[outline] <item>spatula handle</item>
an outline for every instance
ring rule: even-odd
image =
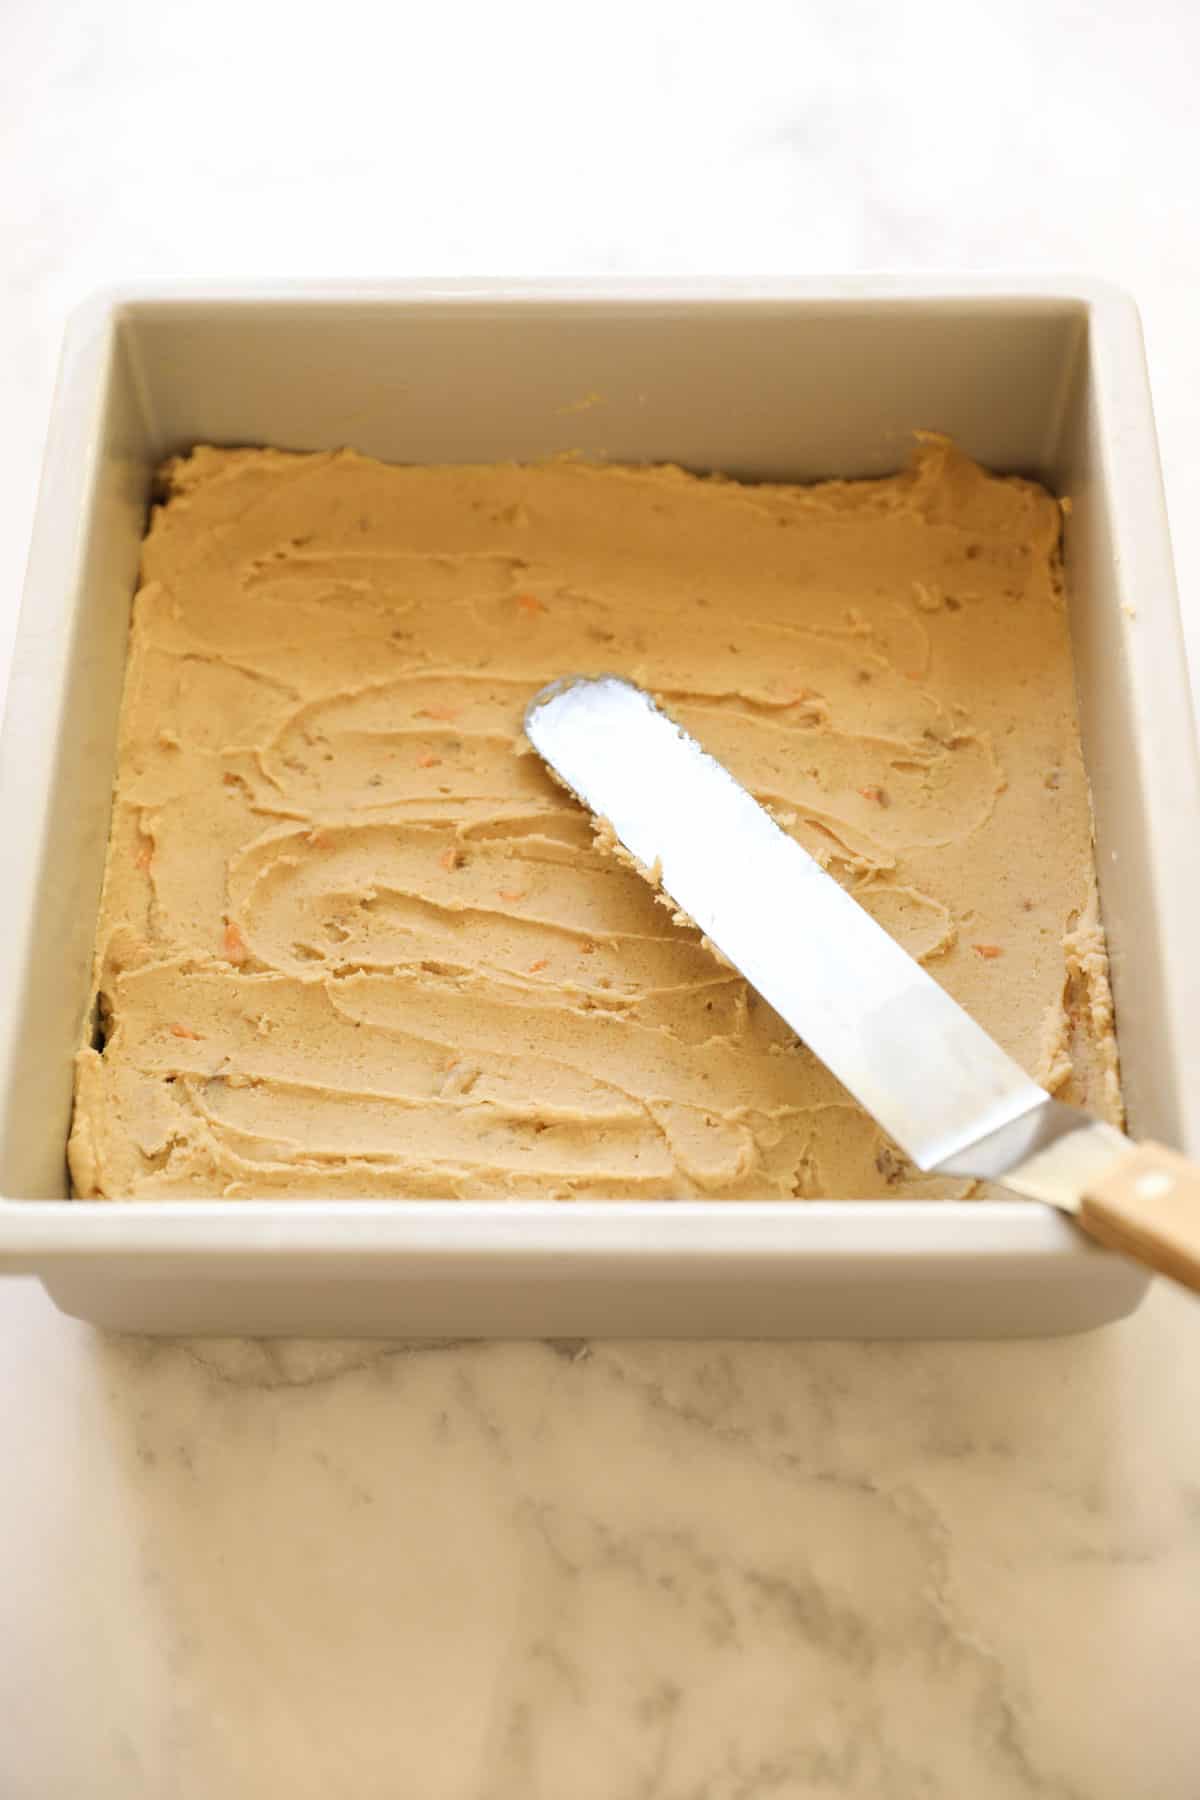
[[[1200,1167],[1158,1144],[1146,1141],[1120,1160],[1084,1194],[1077,1217],[1081,1228],[1104,1244],[1200,1293]]]

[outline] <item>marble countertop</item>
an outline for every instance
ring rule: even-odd
[[[1200,1309],[1161,1284],[1133,1320],[1086,1338],[1040,1343],[939,1345],[174,1343],[104,1338],[56,1314],[34,1283],[0,1283],[4,1631],[0,1635],[0,1794],[7,1800],[392,1800],[791,1800],[828,1793],[870,1800],[1193,1800],[1200,1782]],[[1138,11],[1117,0],[885,9],[868,0],[817,10],[751,0],[734,15],[708,4],[472,7],[455,0],[436,13],[344,0],[333,15],[213,0],[200,12],[134,0],[67,0],[55,9],[9,8],[0,25],[0,132],[4,431],[0,435],[0,681],[4,682],[63,317],[94,286],[140,276],[1067,269],[1119,279],[1143,305],[1193,669],[1200,668],[1200,338],[1194,318],[1200,259],[1192,184],[1200,18],[1181,1]]]

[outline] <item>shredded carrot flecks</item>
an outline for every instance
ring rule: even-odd
[[[462,865],[463,859],[462,852],[453,846],[449,846],[439,857],[440,866],[447,871],[454,871]]]
[[[515,902],[525,898],[525,891],[518,889],[497,889],[499,897],[507,902]]]
[[[447,1072],[453,1070],[458,1064],[460,1059],[456,1056],[451,1056],[445,1062],[444,1066]]]
[[[139,871],[146,872],[150,868],[153,856],[153,841],[148,839],[143,839],[135,856],[135,866]]]
[[[317,848],[327,847],[330,841],[329,833],[322,828],[315,828],[307,833],[306,842],[311,846]]]
[[[175,1037],[195,1041],[202,1041],[204,1036],[179,1023],[172,1023],[169,1029]]]
[[[223,936],[223,951],[226,958],[233,963],[239,965],[245,962],[248,952],[247,946],[238,925],[232,921],[227,921]]]
[[[540,972],[549,966],[548,959],[544,958],[538,958],[529,965],[529,972],[534,973]]]
[[[878,786],[870,786],[859,789],[859,793],[865,798],[885,808],[891,805],[890,798],[886,790]]]
[[[440,758],[428,752],[424,752],[417,759],[417,767],[424,769],[428,769],[439,765],[441,761]]]
[[[445,704],[438,704],[418,709],[415,716],[443,722],[449,722],[455,720],[462,710],[460,706]]]
[[[536,614],[546,610],[543,604],[535,595],[526,592],[516,595],[516,605],[528,614]]]
[[[1003,953],[1002,947],[994,944],[973,944],[973,948],[983,959],[992,960],[1000,957]]]

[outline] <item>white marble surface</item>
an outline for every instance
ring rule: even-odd
[[[1089,1339],[1032,1345],[274,1346],[106,1341],[55,1314],[32,1284],[1,1287],[0,1792],[4,1800],[375,1800],[784,1800],[829,1794],[897,1800],[1193,1800],[1200,1780],[1200,1311],[1161,1288],[1132,1321]],[[1123,280],[1144,309],[1194,668],[1200,651],[1200,246],[1193,189],[1200,23],[1190,1],[917,5],[641,4],[406,7],[345,0],[335,7],[21,0],[0,10],[0,367],[0,682],[5,671],[61,325],[68,309],[94,285],[134,276],[1071,267]]]

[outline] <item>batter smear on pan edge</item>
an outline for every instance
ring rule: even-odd
[[[967,1184],[919,1176],[763,1002],[658,905],[646,883],[595,845],[589,821],[521,740],[523,706],[543,683],[566,672],[619,672],[650,689],[1040,1082],[1119,1121],[1117,1062],[1059,559],[1060,507],[1040,486],[986,474],[942,439],[923,438],[908,470],[887,480],[751,486],[662,467],[390,467],[356,455],[201,449],[171,464],[146,542],[131,635],[112,832],[96,949],[97,1037],[79,1053],[70,1163],[79,1196],[564,1198],[954,1196]]]

